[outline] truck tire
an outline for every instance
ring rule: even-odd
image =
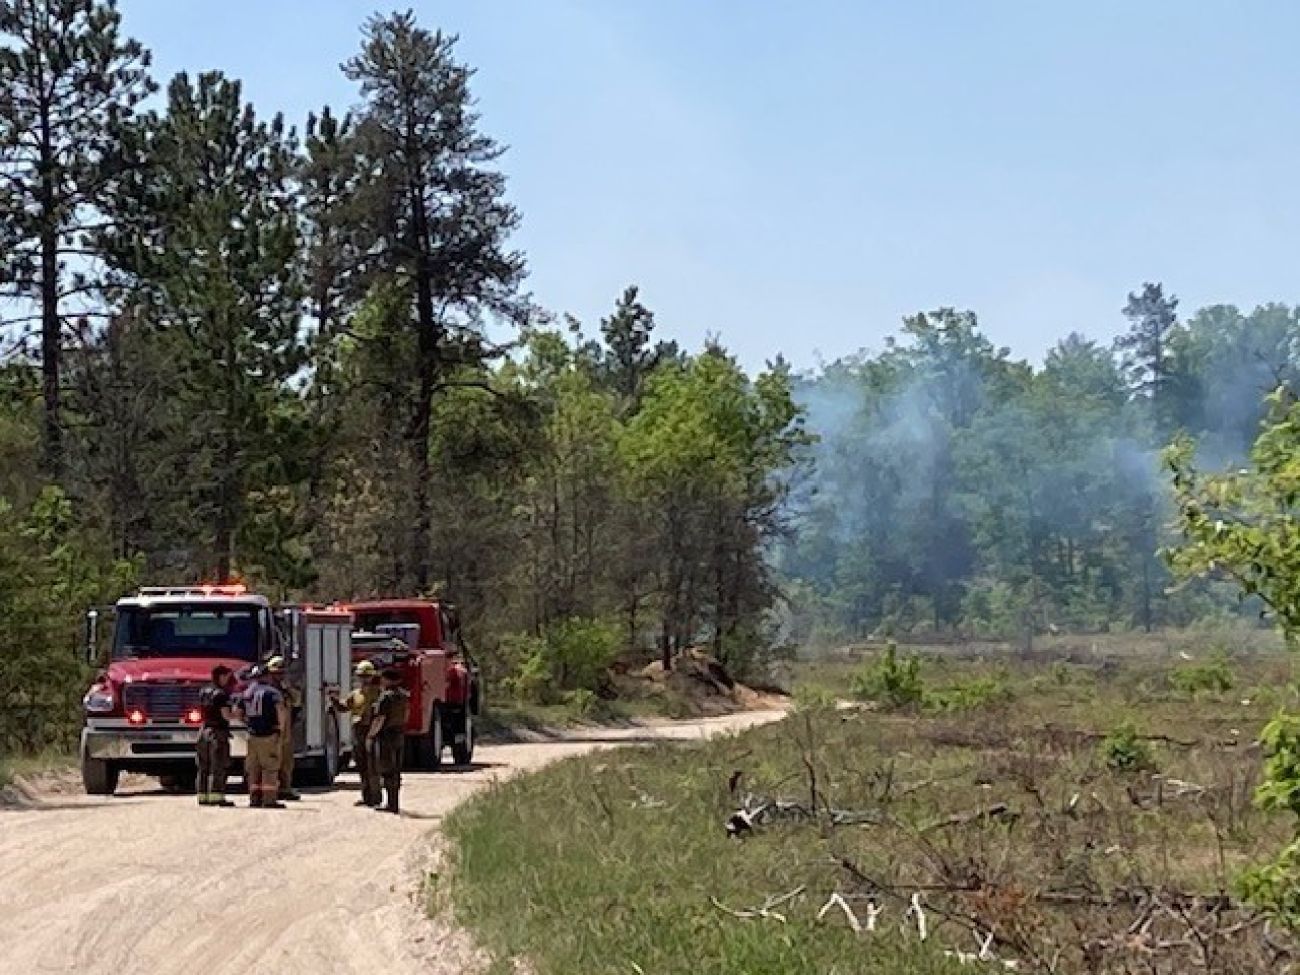
[[[83,783],[86,793],[92,795],[110,795],[114,794],[119,780],[120,770],[116,765],[107,761],[88,758],[83,756],[81,763],[81,768]]]
[[[452,739],[452,753],[455,763],[460,766],[466,766],[472,763],[474,748],[474,732],[472,712],[469,707],[463,707],[453,720],[456,726]]]
[[[194,794],[197,790],[197,766],[188,771],[183,770],[178,772],[158,776],[159,783],[162,788],[175,794]]]

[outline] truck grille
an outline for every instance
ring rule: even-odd
[[[128,711],[139,708],[149,719],[167,721],[180,721],[188,710],[198,707],[201,685],[161,684],[127,684],[123,692],[124,707]]]

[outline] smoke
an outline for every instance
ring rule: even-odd
[[[1170,486],[1159,455],[1176,428],[1194,431],[1206,463],[1239,465],[1258,427],[1263,394],[1292,366],[1297,316],[1270,310],[1272,331],[1261,330],[1237,314],[1196,320],[1179,333],[1180,347],[1156,401],[1128,394],[1116,359],[1109,351],[1077,338],[1068,343],[1040,370],[996,352],[975,333],[942,332],[924,348],[893,348],[877,358],[854,357],[799,378],[794,392],[818,441],[813,449],[814,475],[793,499],[798,536],[777,555],[782,574],[813,587],[851,625],[871,625],[902,600],[927,599],[937,622],[955,622],[964,593],[991,580],[1016,586],[1029,579],[1057,586],[1059,618],[1080,618],[1069,600],[1112,614],[1130,612],[1139,600],[1134,587],[1151,587],[1154,556],[1170,517]]]

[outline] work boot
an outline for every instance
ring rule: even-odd
[[[283,809],[288,808],[282,803],[274,800],[269,802],[263,802],[260,807],[264,809]]]
[[[216,807],[231,808],[235,807],[235,803],[223,797],[208,804]]]
[[[277,794],[277,799],[281,801],[298,801],[302,798],[301,794],[291,789],[289,790],[282,790]]]

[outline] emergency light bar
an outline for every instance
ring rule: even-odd
[[[203,584],[203,585],[172,587],[141,587],[137,594],[142,597],[195,596],[240,596],[248,594],[248,588],[243,584]]]

